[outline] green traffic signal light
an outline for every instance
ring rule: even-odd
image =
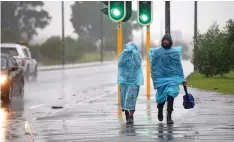
[[[126,2],[124,1],[109,1],[108,4],[109,2],[108,7],[108,14],[110,19],[115,22],[120,22],[125,18],[126,14]]]
[[[149,25],[152,21],[152,14],[153,16],[152,11],[152,2],[150,1],[139,1],[138,4],[138,23],[142,25]]]

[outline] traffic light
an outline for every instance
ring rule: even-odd
[[[102,8],[101,10],[104,14],[108,16],[108,7],[106,8]],[[103,1],[101,2],[108,6],[108,1]]]
[[[126,1],[126,15],[122,22],[126,22],[131,18],[132,14],[132,1]]]
[[[108,4],[108,14],[110,19],[115,22],[120,22],[125,18],[126,14],[126,2],[124,1],[109,1]]]
[[[152,1],[138,1],[138,23],[142,25],[147,25],[151,24],[153,18]]]
[[[132,12],[132,2],[130,1],[103,1],[101,2],[108,6],[108,8],[103,8],[100,10],[112,20],[112,21],[117,22],[126,22],[131,18]]]

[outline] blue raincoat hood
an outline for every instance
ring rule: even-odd
[[[144,79],[142,70],[141,65],[141,59],[139,54],[138,49],[136,45],[132,43],[127,43],[129,44],[126,44],[124,49],[121,53],[118,64],[118,75],[117,80],[118,84],[138,85],[143,85],[144,83]]]

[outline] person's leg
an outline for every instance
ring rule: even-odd
[[[166,86],[165,84],[165,86],[157,87],[156,98],[156,102],[158,105],[157,104],[158,112],[158,119],[159,121],[163,121],[163,110],[165,103],[166,99],[165,92],[164,93]]]
[[[162,103],[161,103],[157,105],[158,111],[158,119],[159,121],[163,121],[163,110],[165,102],[164,102]]]
[[[172,96],[168,95],[167,102],[167,123],[169,124],[173,124],[174,123],[171,116],[173,111],[174,98]]]
[[[125,117],[127,122],[129,119],[129,111],[124,109],[126,104],[125,105],[126,101],[125,102],[126,98],[126,95],[127,91],[126,93],[127,89],[128,86],[124,84],[120,84],[120,88],[121,98],[121,107],[123,112],[125,112]]]
[[[140,87],[138,86],[131,86],[128,88],[127,99],[127,103],[125,103],[129,105],[127,105],[130,113],[129,114],[129,119],[128,123],[133,123],[134,121],[134,115],[136,103]]]
[[[129,113],[130,111],[129,115],[132,116],[134,115],[135,110],[130,110]]]

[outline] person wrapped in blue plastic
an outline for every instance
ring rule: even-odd
[[[186,82],[184,78],[184,75],[181,60],[181,56],[182,48],[181,46],[177,47],[172,47],[173,43],[172,39],[170,34],[166,34],[162,39],[161,44],[162,47],[158,48],[151,48],[149,51],[149,56],[151,67],[151,77],[153,82],[154,88],[155,89],[157,89],[156,96],[156,100],[158,111],[158,119],[159,121],[163,121],[163,108],[166,101],[167,101],[167,122],[168,124],[172,124],[174,123],[171,117],[171,116],[173,109],[174,98],[178,96],[179,92],[179,85]]]
[[[137,46],[133,43],[130,43],[126,44],[124,49],[121,53],[118,64],[118,76],[117,81],[119,85],[120,83],[121,106],[123,112],[125,112],[126,119],[127,123],[133,123],[134,121],[134,117],[133,117],[135,110],[136,103],[139,92],[140,86],[144,84],[144,79],[142,70],[141,65],[141,60],[139,52]]]

